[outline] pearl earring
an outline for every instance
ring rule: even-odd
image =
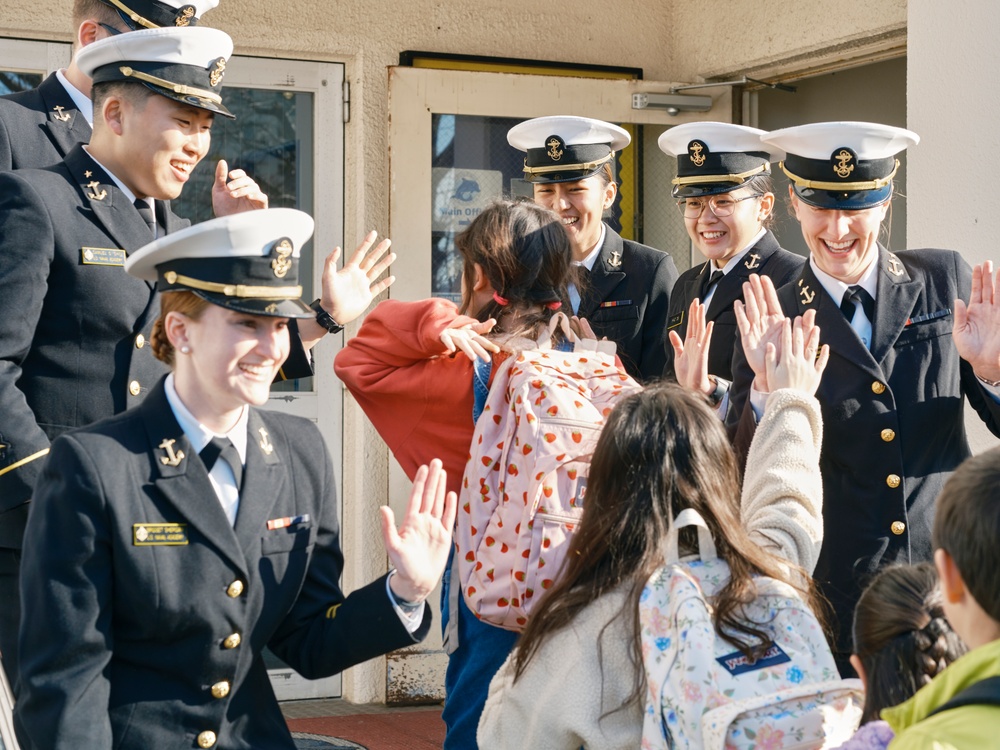
[[[185,345],[181,346],[180,350],[182,354],[189,354],[191,350],[189,346],[188,345]]]

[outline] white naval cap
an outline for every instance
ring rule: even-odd
[[[274,208],[246,212],[210,220],[167,235],[141,248],[126,259],[125,269],[130,275],[149,281],[156,281],[160,292],[190,291],[212,303],[234,310],[259,315],[304,318],[316,315],[301,299],[303,289],[298,283],[298,271],[301,248],[312,236],[315,221],[306,213],[292,208]]]
[[[525,178],[530,182],[560,182],[577,181],[596,174],[616,153],[630,144],[631,137],[627,131],[617,125],[590,118],[574,116],[547,116],[524,121],[508,131],[508,143],[515,148],[526,153],[524,164]]]
[[[755,175],[771,173],[769,163],[784,158],[784,151],[761,143],[761,136],[767,131],[740,125],[717,122],[691,122],[672,127],[659,136],[658,145],[663,152],[678,159],[677,177],[672,180],[674,197],[689,197],[729,192],[738,188]]]
[[[787,154],[780,166],[792,182],[796,193],[806,203],[822,208],[848,210],[869,208],[883,203],[891,197],[893,177],[900,166],[895,154],[920,142],[917,134],[904,128],[868,122],[823,122],[790,127],[765,134],[760,138],[766,145],[784,150]]]
[[[233,50],[233,40],[223,31],[206,27],[168,28],[164,27],[137,31],[101,39],[80,49],[76,57],[77,67],[96,84],[112,81],[133,81],[145,85],[159,94],[191,106],[234,117],[222,103],[221,90],[226,67]]]
[[[100,0],[105,4],[115,9],[131,30],[147,28],[195,26],[204,13],[217,7],[219,0]]]

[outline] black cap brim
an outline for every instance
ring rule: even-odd
[[[211,303],[234,311],[261,316],[304,319],[316,317],[316,313],[300,299],[241,298],[197,290],[187,290],[179,289],[176,291],[191,291],[198,296]]]
[[[146,82],[140,82],[152,91],[160,95],[178,102],[185,105],[209,111],[231,119],[236,120],[236,116],[229,111],[222,103],[216,103],[204,98],[199,97],[192,95],[182,95],[154,85]]]
[[[892,194],[892,182],[878,189],[843,192],[801,187],[793,184],[794,193],[804,202],[812,206],[823,209],[848,211],[869,209],[882,205],[890,199]]]

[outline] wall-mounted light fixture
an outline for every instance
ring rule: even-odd
[[[673,86],[667,94],[647,93],[636,93],[632,95],[632,109],[658,108],[664,110],[673,117],[683,111],[695,111],[699,112],[711,110],[712,105],[712,97],[681,94],[676,92],[694,89],[752,84],[757,87],[766,87],[795,93],[796,88],[787,84],[766,82],[744,76],[737,80]]]
[[[664,110],[671,115],[676,115],[682,111],[693,111],[702,112],[710,110],[712,106],[712,99],[708,96],[696,96],[692,95],[647,93],[633,93],[632,98],[632,109],[639,109],[655,108]]]

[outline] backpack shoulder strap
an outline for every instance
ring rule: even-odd
[[[928,717],[955,708],[971,705],[989,705],[1000,706],[1000,676],[994,676],[975,683],[961,691],[944,704],[938,707],[928,714]]]

